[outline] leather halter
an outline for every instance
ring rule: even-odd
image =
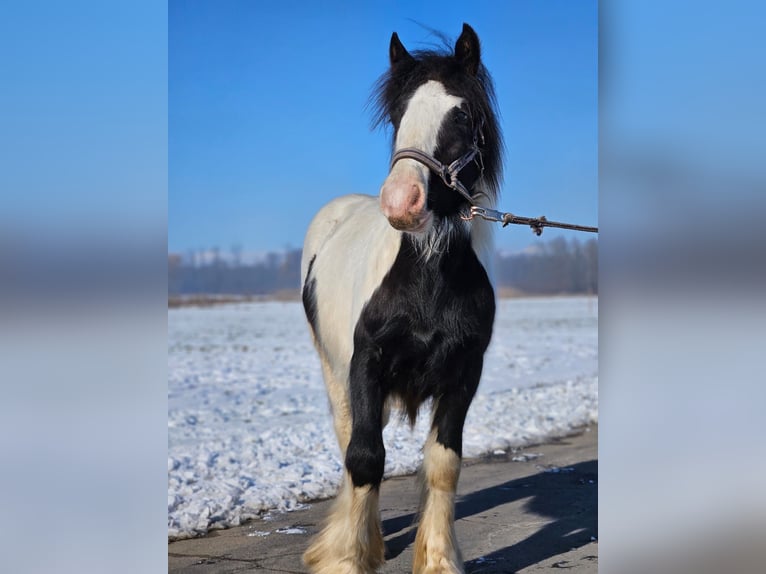
[[[476,201],[469,191],[459,179],[459,173],[478,155],[481,159],[481,152],[478,146],[478,141],[484,142],[482,129],[484,124],[483,118],[474,131],[473,145],[468,152],[448,165],[443,164],[434,157],[416,148],[402,148],[393,154],[390,169],[401,159],[412,159],[419,162],[427,167],[442,179],[446,186],[458,192],[472,205],[476,205]]]
[[[447,186],[461,194],[467,200],[473,205],[475,202],[470,193],[459,179],[459,174],[462,169],[471,162],[479,152],[478,148],[473,147],[470,151],[447,166],[440,162],[432,156],[416,148],[403,148],[397,151],[393,156],[391,166],[393,169],[394,164],[401,159],[413,159],[423,164],[440,177]]]

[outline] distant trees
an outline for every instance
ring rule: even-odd
[[[270,252],[248,262],[240,246],[235,246],[225,255],[217,248],[189,253],[168,255],[168,295],[265,295],[281,291],[298,290],[300,282],[301,249],[290,249],[280,252]],[[598,244],[594,237],[582,242],[576,238],[571,240],[558,237],[544,243],[539,243],[521,252],[497,255],[495,261],[495,277],[497,286],[528,294],[569,294],[598,292]]]
[[[531,294],[563,294],[586,293],[596,294],[598,290],[598,247],[597,240],[592,238],[583,243],[576,238],[568,241],[560,236],[546,243],[541,243],[536,249],[529,249],[522,252],[505,255],[497,254],[495,262],[495,278],[499,287],[509,287],[521,292]]]
[[[241,249],[233,250],[231,257],[223,257],[217,248],[209,251],[192,253],[184,257],[169,255],[169,270],[168,287],[170,295],[211,294],[262,295],[284,290],[298,289],[300,282],[300,266],[301,250],[290,250],[279,253],[268,253],[258,261],[247,263],[243,261]]]

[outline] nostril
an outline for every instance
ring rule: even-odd
[[[425,194],[420,185],[412,184],[410,191],[409,200],[408,211],[415,212],[419,212],[424,205],[425,201]]]

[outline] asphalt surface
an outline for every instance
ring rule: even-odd
[[[591,426],[579,434],[522,450],[480,459],[464,461],[459,484],[456,511],[456,530],[465,561],[466,574],[529,573],[566,571],[573,574],[596,574],[598,569],[597,530],[598,426]],[[318,501],[305,510],[268,516],[228,530],[215,531],[204,537],[170,543],[168,547],[168,572],[174,574],[247,573],[306,573],[300,557],[328,511],[330,501]],[[387,561],[381,572],[387,574],[410,572],[418,501],[416,477],[391,478],[382,483],[380,503]]]

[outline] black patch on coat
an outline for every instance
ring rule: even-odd
[[[308,321],[315,336],[318,337],[318,334],[316,322],[317,318],[316,287],[316,280],[312,275],[313,266],[316,259],[316,254],[310,260],[302,292],[302,300],[305,313]]]
[[[345,465],[351,476],[354,486],[359,487],[367,485],[378,487],[384,474],[385,450],[380,432],[371,431],[366,433],[359,432],[353,434],[346,452]]]
[[[359,468],[363,459],[375,470],[373,479],[382,467],[381,412],[386,398],[391,395],[401,398],[412,424],[422,403],[433,396],[435,403],[434,425],[439,443],[461,455],[463,422],[479,382],[483,363],[483,355],[490,341],[495,310],[494,293],[485,270],[474,253],[467,234],[452,238],[447,252],[425,259],[410,236],[404,233],[399,253],[392,267],[363,309],[355,329],[350,381],[350,393],[353,424],[347,464],[355,484],[370,479]],[[354,469],[360,472],[354,479]]]

